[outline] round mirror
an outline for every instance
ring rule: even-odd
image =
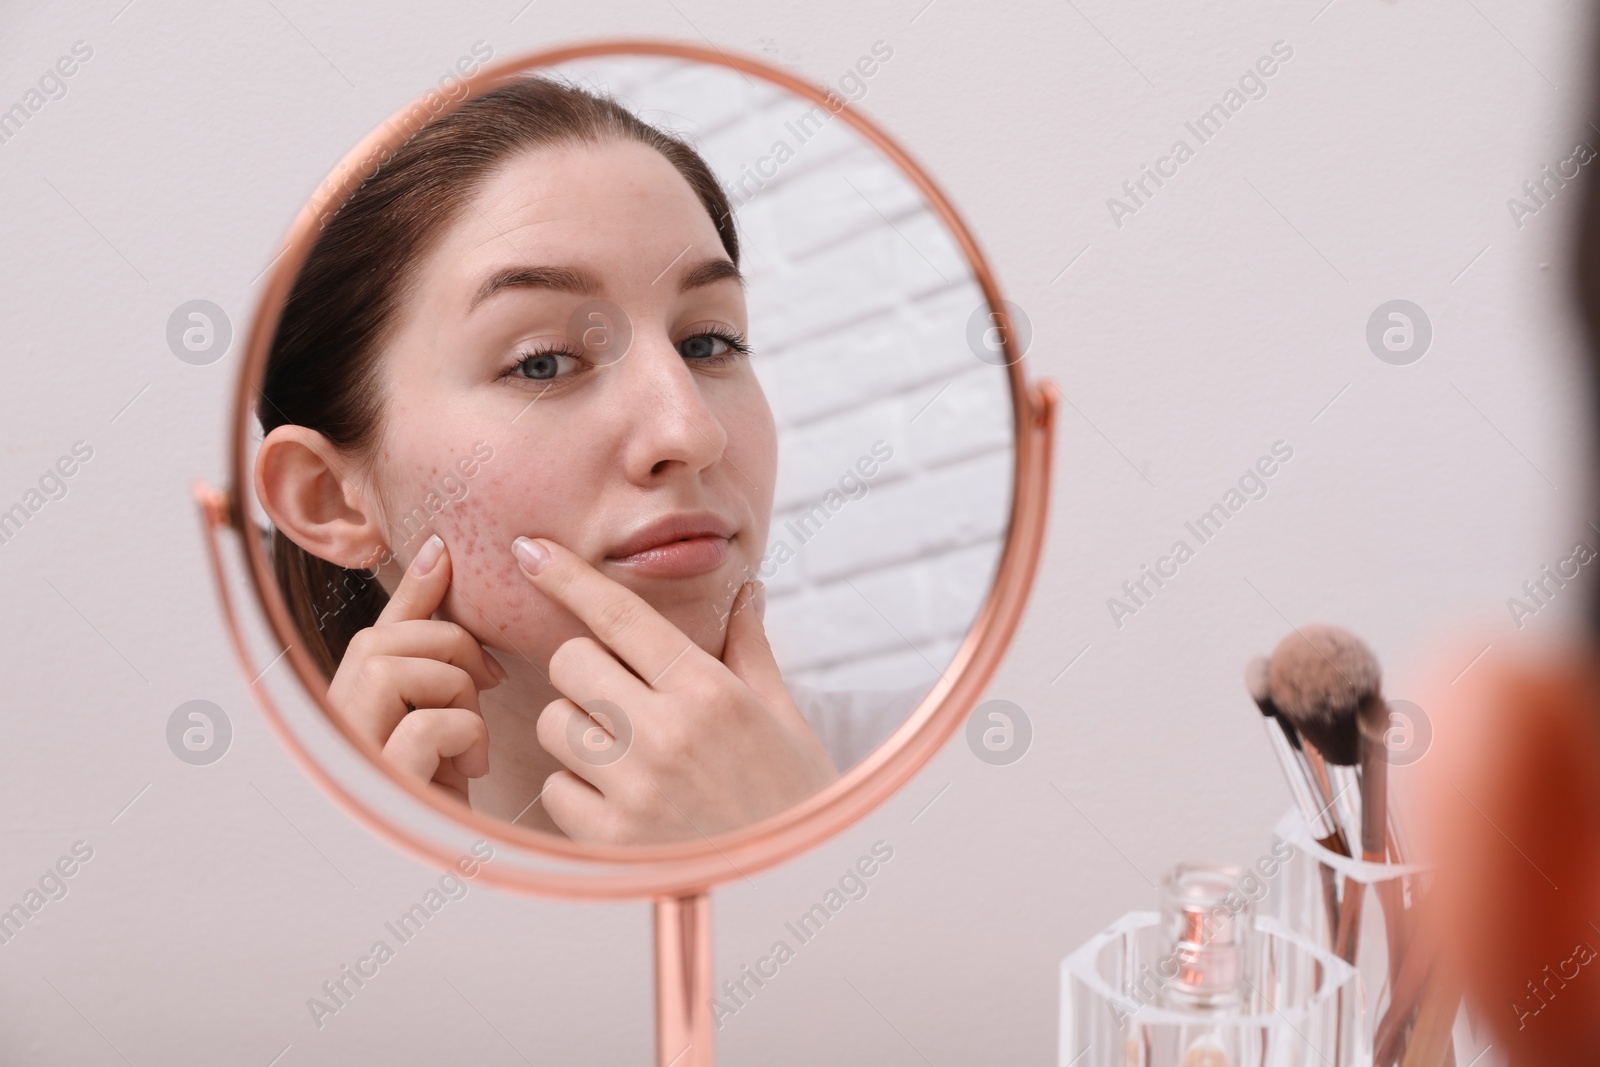
[[[975,702],[1019,616],[1043,534],[1052,392],[1023,378],[1028,324],[1006,303],[959,217],[916,164],[852,107],[893,50],[880,44],[833,87],[814,87],[756,61],[674,45],[608,42],[460,72],[392,117],[336,166],[296,222],[271,269],[248,337],[231,436],[233,491],[208,499],[214,523],[233,526],[279,655],[247,664],[280,735],[324,785],[398,842],[446,863],[449,849],[356,797],[280,712],[263,679],[279,661],[293,670],[340,738],[433,814],[531,854],[609,865],[614,881],[545,870],[495,876],[541,891],[640,895],[703,887],[776,862],[857,820],[929,759]]]

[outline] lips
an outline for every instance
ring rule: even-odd
[[[709,572],[721,566],[730,553],[730,540],[737,528],[728,520],[711,512],[685,512],[664,516],[645,525],[608,552],[606,561],[642,577],[690,577]]]

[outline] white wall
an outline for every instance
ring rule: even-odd
[[[165,321],[183,300],[213,299],[242,327],[269,249],[330,164],[359,136],[482,39],[499,55],[601,33],[660,34],[762,54],[829,83],[880,39],[895,49],[861,105],[901,139],[953,195],[1035,329],[1030,368],[1064,389],[1050,538],[1028,614],[990,692],[1025,707],[1036,728],[1032,751],[1009,768],[981,764],[958,738],[883,810],[810,856],[717,893],[718,966],[750,964],[876,840],[892,844],[894,859],[722,1031],[725,1063],[1050,1063],[1055,1053],[1058,960],[1117,913],[1153,902],[1160,873],[1180,859],[1254,860],[1287,799],[1239,680],[1241,664],[1297,622],[1337,620],[1368,637],[1402,698],[1444,636],[1477,624],[1491,646],[1515,636],[1505,600],[1570,550],[1588,506],[1578,367],[1561,274],[1576,188],[1516,226],[1505,201],[1584,137],[1589,27],[1568,5],[1345,0],[1249,5],[830,3],[804,5],[564,3],[184,6],[138,2],[10,9],[0,23],[0,107],[9,106],[79,39],[94,55],[0,150],[0,298],[9,386],[0,396],[0,508],[10,507],[79,439],[95,454],[0,552],[10,760],[1,782],[0,902],[15,901],[79,839],[95,850],[58,899],[0,949],[0,1060],[10,1063],[646,1062],[651,1042],[648,911],[641,905],[587,906],[504,897],[476,887],[318,1031],[304,1001],[437,878],[366,835],[297,774],[251,705],[226,645],[187,493],[190,477],[221,478],[224,406],[238,354],[199,368],[167,351]],[[1295,456],[1153,599],[1117,628],[1105,603],[1281,438]],[[1105,204],[1280,39],[1294,56],[1119,229]],[[1372,309],[1399,296],[1423,306],[1436,331],[1431,351],[1411,367],[1380,363],[1363,338]],[[197,697],[225,707],[235,731],[229,754],[208,768],[180,764],[163,737],[172,710]],[[1580,593],[1568,587],[1528,625],[1551,629],[1574,617]]]

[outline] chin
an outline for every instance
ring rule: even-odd
[[[633,580],[621,576],[619,582],[637,593],[661,615],[705,651],[720,658],[723,647],[729,613],[743,579],[743,571],[731,564],[709,573],[690,578]]]

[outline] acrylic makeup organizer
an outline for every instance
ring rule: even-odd
[[[1360,1064],[1369,1067],[1374,1063],[1375,1045],[1394,996],[1396,981],[1390,964],[1392,953],[1400,961],[1415,931],[1419,898],[1430,889],[1433,871],[1423,864],[1374,863],[1335,854],[1316,842],[1297,808],[1288,810],[1275,828],[1275,843],[1292,846],[1294,853],[1269,882],[1268,896],[1262,903],[1263,912],[1317,945],[1333,946],[1332,915],[1325,890],[1330,872],[1340,898],[1353,892],[1360,896],[1360,919],[1354,938],[1354,966],[1359,978]],[[1453,1039],[1441,1062],[1465,1067],[1486,1049],[1476,1043],[1457,1006],[1448,1009]],[[1414,1028],[1403,1027],[1398,1042],[1391,1045],[1394,1063],[1403,1063]],[[1398,920],[1392,927],[1384,905],[1387,901]],[[1396,1020],[1410,1016],[1409,1010],[1396,1011]]]

